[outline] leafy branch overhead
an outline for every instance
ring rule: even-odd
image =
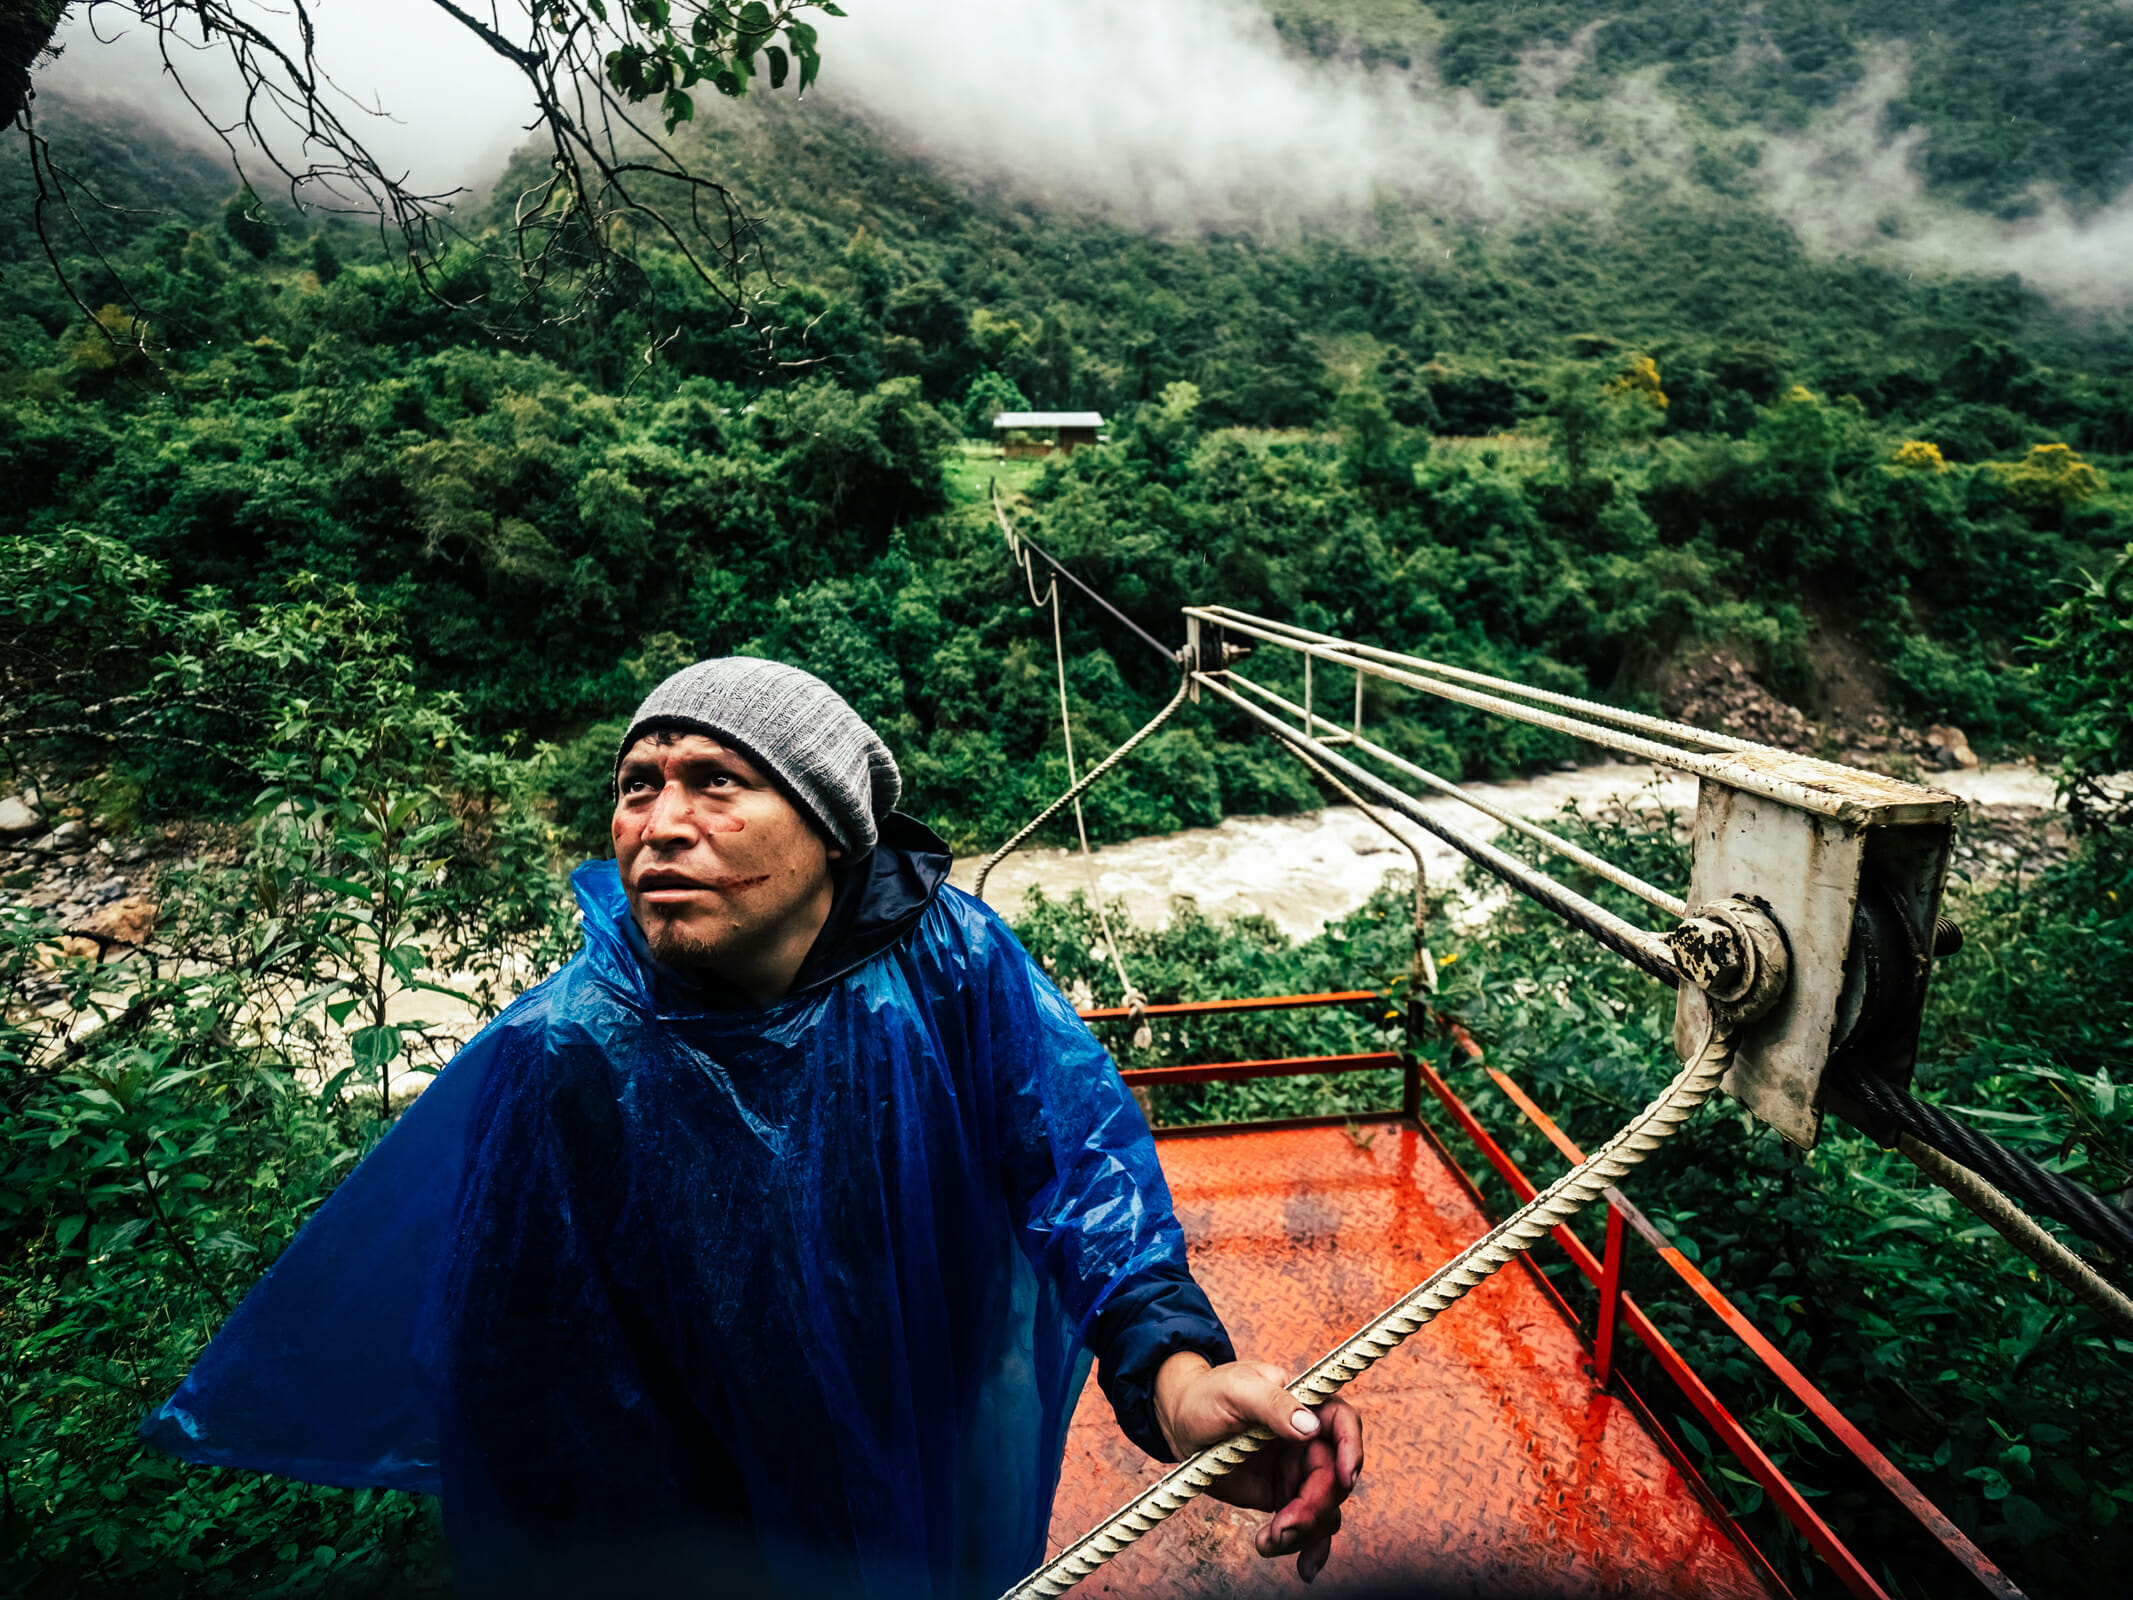
[[[502,329],[577,316],[594,300],[639,292],[643,276],[633,260],[639,235],[657,239],[744,322],[764,263],[755,223],[725,184],[697,170],[670,137],[696,114],[692,91],[705,83],[726,97],[743,96],[761,74],[772,90],[811,87],[821,70],[817,31],[801,14],[845,15],[827,0],[678,0],[520,0],[468,8],[449,0],[430,2],[525,77],[545,171],[510,207],[504,274],[464,271],[456,252],[489,247],[454,224],[453,192],[423,192],[372,147],[369,118],[387,113],[360,106],[333,78],[333,63],[320,55],[313,0],[292,0],[286,9],[257,0],[71,0],[65,4],[0,5],[0,129],[19,122],[29,146],[38,233],[54,268],[73,283],[49,230],[53,221],[111,209],[92,179],[70,167],[35,123],[33,65],[63,48],[52,41],[70,15],[87,23],[69,49],[139,26],[155,41],[165,70],[236,164],[247,191],[280,189],[295,210],[376,216],[427,294]],[[227,120],[213,110],[225,76],[234,73],[241,109]]]
[[[736,8],[723,3],[685,7],[686,24],[677,21],[667,0],[638,0],[626,7],[627,25],[645,34],[643,41],[633,38],[607,53],[604,66],[609,83],[634,104],[658,95],[669,134],[679,123],[694,119],[694,104],[686,91],[705,81],[727,97],[743,95],[755,74],[758,53],[764,58],[772,90],[783,88],[795,62],[799,68],[798,90],[804,94],[821,69],[815,28],[797,18],[792,5],[768,6],[756,0]],[[536,10],[565,13],[579,8],[570,0],[557,4],[537,0]],[[608,11],[602,0],[587,0],[583,8],[605,23]],[[824,3],[815,7],[833,18],[846,15],[837,5]],[[568,18],[560,15],[550,26],[567,32]],[[782,31],[791,50],[772,42]]]

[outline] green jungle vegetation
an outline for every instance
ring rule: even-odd
[[[41,123],[113,206],[52,227],[79,310],[41,255],[18,146],[0,158],[0,740],[9,780],[112,843],[165,851],[154,943],[101,966],[25,899],[0,909],[0,1575],[39,1594],[358,1592],[444,1582],[433,1508],[412,1498],[182,1468],[136,1449],[131,1427],[393,1114],[392,1073],[448,1056],[451,1015],[488,1014],[575,945],[560,872],[602,846],[615,723],[658,676],[705,653],[761,651],[820,671],[886,734],[906,768],[908,805],[969,851],[1000,840],[1065,786],[1050,642],[984,502],[997,473],[1023,526],[1158,638],[1178,638],[1178,606],[1211,599],[1576,692],[1650,706],[1684,651],[1722,646],[1807,710],[1832,701],[1827,638],[1868,657],[1889,712],[1958,723],[1983,750],[2062,761],[2083,829],[2063,863],[1957,885],[1968,944],[1938,978],[1920,1079],[1931,1095],[2107,1193],[2133,1186],[2133,834],[2108,777],[2133,767],[2133,353],[2121,319],[2064,311],[2012,280],[1902,273],[1807,252],[1739,183],[1745,131],[1796,125],[1857,86],[1876,48],[1901,37],[1934,194],[2016,215],[2043,182],[2084,205],[2108,199],[2133,149],[2133,102],[2116,89],[2133,13],[2097,0],[1943,8],[1768,4],[1745,76],[1736,18],[1650,0],[1613,9],[1568,97],[1658,71],[1703,141],[1694,197],[1455,235],[1449,257],[1397,231],[1172,235],[955,181],[836,111],[766,100],[704,110],[685,138],[761,212],[777,269],[753,328],[732,328],[678,263],[647,243],[603,299],[491,315],[513,288],[479,235],[445,263],[455,312],[422,295],[362,231],[237,193],[226,169],[104,107],[40,100]],[[1842,1131],[1804,1158],[1718,1102],[1635,1180],[1635,1199],[2033,1596],[2109,1589],[2129,1558],[2128,1348],[1891,1156]],[[1433,924],[1446,1011],[1588,1145],[1664,1077],[1664,1013],[1610,957],[1517,905],[1477,929]],[[1634,1292],[1834,1525],[1907,1597],[1957,1592],[1935,1557],[1649,1258],[1633,1250]],[[1295,946],[1265,923],[1178,916],[1121,938],[1134,978],[1156,999],[1407,981],[1407,891],[1396,879],[1362,912]],[[1486,98],[1513,95],[1520,52],[1601,19],[1592,6],[1287,0],[1279,20],[1297,50],[1436,66]],[[1090,799],[1091,833],[1112,838],[1321,803],[1306,774],[1205,705],[1183,714]],[[1078,750],[1107,751],[1170,696],[1174,670],[1091,607],[1069,603],[1065,635]],[[1577,754],[1553,737],[1374,689],[1368,718],[1394,748],[1451,776],[1513,774]],[[1370,1018],[1274,1018],[1160,1036],[1137,1062],[1336,1049],[1383,1037]],[[1171,1121],[1382,1107],[1397,1089],[1352,1079],[1170,1092],[1155,1109]],[[1833,1584],[1649,1369],[1630,1373],[1803,1593]],[[1105,411],[1109,443],[1035,468],[988,459],[988,417],[1021,404]],[[1113,991],[1088,905],[1055,898],[1015,910],[1058,980]],[[1649,876],[1682,879],[1679,819],[1633,810],[1569,822]],[[1485,1077],[1424,1042],[1534,1174],[1558,1168]]]

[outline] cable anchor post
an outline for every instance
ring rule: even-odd
[[[1682,921],[1664,937],[1683,979],[1701,993],[1721,1022],[1734,1030],[1765,1015],[1775,1006],[1790,978],[1790,957],[1783,930],[1769,912],[1766,901],[1737,895],[1707,904]]]

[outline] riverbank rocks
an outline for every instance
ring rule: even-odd
[[[1944,770],[1973,769],[1979,766],[1979,760],[1972,750],[1962,730],[1951,725],[1940,724],[1928,728],[1924,736],[1926,760]]]
[[[36,834],[44,828],[43,820],[31,802],[25,796],[17,794],[0,798],[0,836],[15,838]]]
[[[156,923],[158,912],[155,902],[145,895],[126,894],[99,905],[87,915],[70,924],[67,929],[68,934],[89,938],[101,945],[138,946],[146,942]]]
[[[1914,781],[1930,781],[1930,771],[1974,770],[1981,764],[1961,728],[1939,723],[1921,732],[1875,709],[1852,721],[1839,710],[1828,723],[1818,723],[1763,688],[1743,662],[1727,651],[1711,651],[1677,664],[1662,685],[1662,700],[1670,716],[1694,726]]]
[[[1680,721],[1744,739],[1788,749],[1810,750],[1820,742],[1821,730],[1795,708],[1778,699],[1754,680],[1745,664],[1729,652],[1717,651],[1693,658],[1680,669],[1666,697],[1670,714]]]

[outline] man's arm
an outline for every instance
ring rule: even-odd
[[[1158,1375],[1173,1358],[1190,1353],[1202,1368],[1232,1363],[1237,1356],[1224,1327],[1181,1258],[1143,1269],[1113,1291],[1084,1337],[1097,1362],[1099,1381],[1124,1434],[1150,1457],[1166,1461],[1177,1459],[1175,1449],[1160,1420],[1157,1403]]]
[[[1323,1565],[1363,1458],[1359,1417],[1344,1401],[1309,1411],[1289,1397],[1274,1366],[1237,1362],[1228,1337],[1186,1265],[1184,1245],[1147,1125],[1105,1052],[1062,995],[999,923],[989,933],[1001,941],[992,964],[997,1026],[1019,1017],[1028,1028],[1013,1085],[1003,1099],[1010,1183],[1033,1257],[1069,1286],[1068,1301],[1087,1307],[1081,1335],[1098,1360],[1100,1379],[1125,1434],[1156,1459],[1176,1459],[1264,1421],[1280,1441],[1214,1487],[1217,1499],[1274,1513],[1254,1540],[1263,1556],[1299,1552],[1299,1572],[1309,1581]]]

